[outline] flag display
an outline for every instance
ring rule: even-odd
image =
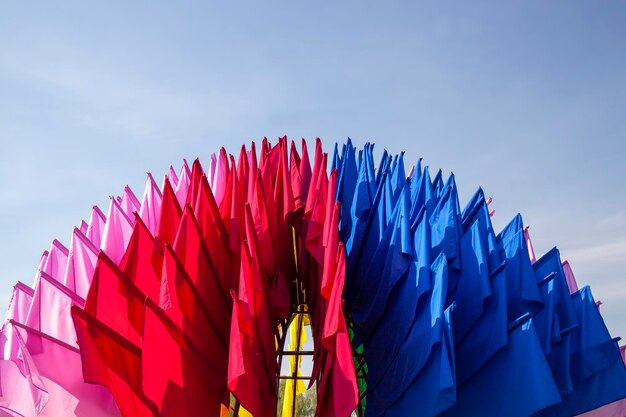
[[[169,165],[160,187],[150,173],[141,199],[128,186],[111,199],[107,214],[94,205],[88,218],[71,231],[67,247],[56,239],[40,258],[33,286],[16,283],[0,336],[0,416],[109,416],[142,417],[250,415],[254,417],[313,415],[324,417],[433,416],[587,416],[626,417],[626,369],[623,350],[609,333],[588,285],[579,288],[570,265],[556,248],[536,257],[528,227],[519,214],[498,234],[493,228],[491,202],[479,188],[462,210],[454,175],[431,174],[421,159],[406,170],[403,154],[383,154],[376,164],[373,143],[356,150],[350,139],[327,155],[320,142],[295,144],[283,137],[273,144],[266,139],[231,155],[223,148],[203,165],[199,159],[176,170]],[[295,398],[315,393],[311,411]],[[306,354],[313,358],[306,367],[302,359]],[[283,376],[283,356],[289,372]]]

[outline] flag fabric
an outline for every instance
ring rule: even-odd
[[[92,242],[94,246],[100,248],[101,244],[101,240],[103,235],[106,221],[106,217],[102,211],[96,206],[93,205],[90,219],[86,233],[86,237]]]
[[[440,415],[447,417],[475,415],[479,416],[528,416],[559,402],[561,398],[534,328],[533,321],[528,315],[526,320],[512,329],[509,335],[509,343],[502,349],[467,383],[458,389],[455,405]]]
[[[162,198],[161,191],[149,172],[147,175],[147,180],[142,202],[138,213],[152,235],[156,233]]]
[[[118,265],[123,256],[128,242],[132,233],[132,221],[123,210],[115,198],[111,198],[110,206],[103,232],[100,248]]]
[[[626,369],[617,344],[611,337],[596,306],[590,287],[585,286],[572,296],[572,300],[580,328],[572,334],[571,348],[570,352],[571,362],[570,366],[573,389],[569,394],[563,397],[561,402],[542,412],[540,416],[570,416],[580,414],[608,404],[626,397]]]
[[[26,377],[32,381],[37,379],[36,387],[47,392],[47,401],[37,415],[42,416],[116,416],[120,415],[117,407],[109,391],[102,386],[85,384],[82,377],[80,353],[77,349],[27,326],[12,322],[22,349],[22,354],[28,364],[29,372]]]
[[[69,249],[67,265],[63,281],[63,285],[82,298],[86,297],[90,286],[99,250],[84,234],[84,233],[76,227],[73,232]]]

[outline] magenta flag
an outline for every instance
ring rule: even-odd
[[[168,171],[168,172],[166,175],[170,181],[170,182],[172,185],[175,189],[178,183],[178,176],[175,171],[172,165],[170,164]]]
[[[536,261],[536,257],[532,243],[529,232],[529,226],[524,227],[524,236],[529,255],[530,260],[533,265]]]
[[[41,270],[56,280],[62,282],[65,275],[65,271],[67,267],[67,263],[69,251],[65,246],[55,239],[52,244],[45,262]]]
[[[116,199],[112,198],[103,234],[100,248],[118,265],[122,258],[132,233],[133,223],[123,211]]]
[[[106,221],[106,218],[103,212],[97,206],[93,206],[88,228],[86,235],[89,240],[97,247],[100,247]]]
[[[224,196],[225,190],[226,181],[228,177],[228,158],[224,148],[222,148],[217,159],[215,166],[215,172],[211,184],[211,188],[215,197],[216,202],[219,206]]]
[[[92,278],[99,250],[79,229],[75,228],[73,232],[69,250],[66,273],[63,282],[64,286],[82,298],[86,298]]]
[[[13,292],[9,304],[6,321],[13,320],[25,324],[34,294],[34,290],[19,281],[13,288]],[[5,323],[2,328],[0,339],[2,346],[2,359],[14,361],[18,367],[23,371],[22,361],[19,357],[19,345],[9,324]]]
[[[42,332],[71,346],[77,347],[75,329],[70,314],[72,304],[84,307],[84,300],[71,291],[60,282],[56,280],[46,273],[41,271],[35,285],[34,293],[30,307],[24,324],[34,330]]]
[[[190,184],[191,173],[186,160],[183,160],[183,164],[177,181],[175,182],[170,181],[173,188],[174,188],[177,199],[181,207],[184,207],[187,197],[187,195]]]
[[[568,261],[564,260],[562,263],[562,265],[570,293],[572,294],[578,291],[579,289],[577,282],[571,267]]]
[[[21,370],[16,360],[0,360],[0,410],[4,410],[7,415],[14,416],[33,417],[41,414],[49,399],[48,391],[25,345],[22,337],[16,328],[13,321],[8,321],[3,328],[3,333],[10,335],[17,345],[17,354],[20,358]]]
[[[161,191],[149,172],[147,175],[147,180],[143,198],[139,212],[140,217],[152,235],[154,236],[156,233],[162,198]]]
[[[38,411],[37,415],[41,417],[71,417],[75,416],[106,417],[121,416],[110,392],[104,387],[93,384],[87,384],[83,382],[81,361],[78,349],[29,327],[10,321],[19,341],[27,372],[25,377],[26,381],[18,382],[12,396],[20,401],[10,402],[9,409],[24,415],[34,415],[28,413],[33,410]],[[34,391],[34,396],[27,396]],[[18,381],[20,376],[16,375]]]
[[[135,195],[128,185],[126,185],[122,195],[119,199],[120,206],[126,215],[130,218],[134,218],[134,212],[139,211],[140,207],[140,203]]]
[[[89,226],[88,223],[83,220],[82,219],[80,226],[79,225],[79,230],[85,235],[87,234],[88,226]]]

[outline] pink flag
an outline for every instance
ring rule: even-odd
[[[75,228],[72,235],[72,239],[70,245],[67,267],[63,283],[69,289],[81,297],[86,298],[92,278],[99,249],[94,246],[80,230]]]
[[[187,195],[189,188],[190,184],[191,172],[187,164],[186,160],[183,160],[183,165],[181,169],[180,174],[176,183],[170,181],[173,188],[174,188],[177,199],[181,207],[184,207],[185,203],[187,199]]]
[[[570,293],[572,294],[578,291],[579,289],[577,282],[571,267],[568,261],[564,260],[562,263],[562,265]]]
[[[215,173],[212,179],[211,188],[215,197],[218,206],[220,205],[224,195],[225,191],[225,184],[227,180],[228,176],[228,163],[229,165],[228,157],[224,148],[222,148],[216,162],[215,169]]]
[[[9,305],[6,320],[14,320],[20,323],[25,323],[32,301],[34,293],[33,289],[22,283],[18,282],[14,287],[12,296]],[[3,359],[14,361],[19,368],[23,371],[21,358],[19,358],[19,346],[10,325],[6,323],[2,326],[2,334],[1,338]]]
[[[97,247],[100,247],[102,238],[104,231],[106,220],[104,213],[97,206],[93,206],[90,220],[86,235],[89,240]]]
[[[525,226],[524,231],[524,236],[528,251],[531,264],[533,264],[536,262],[536,258],[529,232],[529,226]]]
[[[76,334],[70,314],[71,306],[75,304],[83,308],[85,301],[52,277],[42,271],[36,283],[33,297],[29,311],[24,324],[36,330],[76,347]]]
[[[6,414],[12,416],[34,417],[39,415],[48,402],[49,397],[47,389],[24,343],[23,339],[16,328],[13,321],[8,321],[2,329],[15,341],[20,359],[21,370],[17,361],[5,360],[0,360],[0,410],[4,410]]]
[[[178,177],[172,165],[170,164],[168,171],[168,173],[166,174],[170,181],[173,187],[176,188],[176,187],[178,183]]]
[[[16,384],[16,389],[21,391],[14,392],[14,396],[21,400],[16,404],[11,404],[15,412],[28,415],[31,410],[41,410],[37,415],[41,417],[75,416],[104,417],[120,416],[120,414],[110,392],[102,386],[84,383],[83,379],[80,355],[77,349],[27,326],[12,322],[22,349],[22,354],[28,366],[28,374],[24,378],[28,381]],[[28,388],[35,387],[35,403],[27,404],[28,396],[30,389],[23,393],[24,388]],[[41,400],[45,397],[47,392],[47,402]],[[18,409],[25,406],[25,410]]]
[[[144,194],[140,209],[139,214],[144,223],[152,235],[156,233],[162,198],[161,191],[150,173],[147,173],[148,177]]]
[[[83,220],[82,219],[80,226],[79,225],[79,230],[85,235],[87,234],[88,226],[90,225]]]
[[[69,252],[67,248],[56,239],[52,243],[46,261],[41,270],[60,282],[62,283],[67,265],[67,261]]]
[[[133,223],[124,212],[116,200],[111,197],[111,202],[104,231],[100,248],[108,255],[111,260],[118,264],[122,258],[129,240],[131,236],[133,227]]]
[[[209,167],[207,171],[207,178],[210,186],[211,185],[212,186],[215,176],[217,161],[215,154],[211,154],[209,162]]]
[[[125,185],[123,193],[119,202],[122,209],[126,214],[130,218],[134,218],[134,213],[140,209],[140,203],[139,201],[128,185]]]

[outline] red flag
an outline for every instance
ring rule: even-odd
[[[310,188],[305,209],[305,217],[307,221],[307,226],[305,238],[305,247],[319,264],[323,264],[323,239],[327,192],[328,179],[326,174],[327,154],[322,154],[321,147],[321,143],[318,141],[315,160],[316,171],[313,175],[314,180],[311,181]]]
[[[197,199],[201,189],[202,185],[202,178],[204,174],[203,169],[198,159],[193,161],[190,177],[190,183],[186,199],[186,204],[194,205]]]
[[[155,300],[159,300],[160,281],[152,263],[152,253],[154,246],[154,240],[147,227],[140,217],[136,216],[135,224],[133,230],[127,249],[120,263],[119,268],[126,276],[130,278],[143,294]]]
[[[85,304],[85,311],[105,325],[136,346],[142,347],[141,334],[143,325],[144,307],[145,296],[132,282],[108,257],[104,252],[100,252],[96,266],[92,283]]]
[[[291,186],[294,199],[294,211],[304,209],[311,179],[311,169],[305,141],[303,139],[302,144],[302,157],[299,156],[294,141],[291,142],[290,159]]]
[[[196,201],[192,207],[205,245],[210,259],[215,268],[216,274],[220,281],[225,283],[232,273],[232,266],[231,254],[229,250],[229,238],[214,197],[208,183],[207,176],[201,177],[201,188]]]
[[[189,281],[198,295],[198,302],[206,309],[207,315],[215,324],[222,341],[226,347],[228,339],[230,312],[230,301],[226,295],[226,288],[223,282],[218,278],[202,241],[198,226],[189,207],[186,207],[179,231],[173,246],[173,250],[181,265],[179,269],[183,269]]]
[[[239,195],[246,199],[247,193],[249,167],[248,154],[246,150],[245,143],[240,150],[239,158],[237,164],[237,176],[239,183]]]
[[[280,217],[279,220],[283,224],[287,224],[287,219],[293,212],[295,208],[294,201],[294,196],[291,184],[289,165],[287,150],[287,142],[286,137],[279,140],[279,159],[277,165],[277,171],[274,188],[274,199],[276,202],[277,210]]]
[[[275,343],[271,319],[258,264],[252,257],[245,242],[242,246],[242,258],[239,299],[233,290],[231,294],[234,300],[232,317],[229,356],[228,387],[246,409],[256,417],[267,417],[274,416],[276,412],[276,381]],[[273,349],[273,355],[269,354]]]
[[[163,196],[157,229],[155,237],[155,242],[152,261],[158,276],[162,268],[163,256],[163,247],[165,243],[172,243],[176,235],[182,214],[181,210],[174,191],[168,179],[165,177],[163,188]]]
[[[229,247],[231,252],[234,256],[233,262],[237,265],[243,226],[243,200],[239,191],[239,183],[236,170],[235,163],[233,156],[231,154],[230,158],[231,168],[228,177],[223,198],[219,207],[220,213],[229,237]],[[230,281],[237,284],[237,276]],[[231,285],[230,289],[236,289],[236,285]]]
[[[149,298],[146,304],[143,338],[144,346],[142,354],[142,386],[146,396],[156,403],[160,417],[180,416],[193,417],[217,416],[220,412],[221,404],[225,398],[225,393],[220,390],[222,384],[214,377],[216,372],[203,357],[196,346],[164,314]]]
[[[255,142],[252,142],[251,145],[249,161],[249,167],[248,172],[247,183],[246,201],[249,202],[251,201],[255,186],[257,178],[256,179],[256,174],[258,170],[256,150]]]
[[[252,192],[252,197],[249,203],[253,221],[259,241],[264,243],[259,249],[260,263],[268,276],[273,277],[275,273],[275,265],[274,256],[277,252],[274,247],[275,243],[272,233],[275,229],[271,228],[270,221],[271,213],[268,209],[266,196],[263,183],[259,171],[255,173],[256,179]]]
[[[135,345],[131,343],[78,307],[72,307],[71,313],[76,330],[81,355],[84,381],[89,383],[100,384],[108,388],[111,392],[124,417],[150,417],[158,415],[155,405],[143,394],[141,376],[141,350]]]
[[[339,243],[336,262],[337,266],[330,298],[325,317],[322,344],[328,353],[318,388],[318,416],[349,416],[358,404],[358,398],[359,394],[354,367],[351,346],[343,312],[341,295],[345,278],[345,257],[343,244]]]

